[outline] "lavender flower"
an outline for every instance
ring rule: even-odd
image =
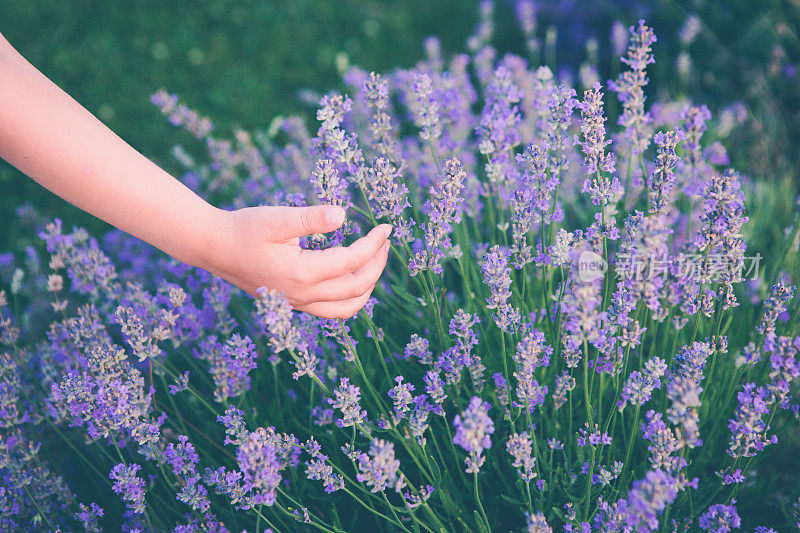
[[[428,268],[441,275],[443,271],[440,261],[452,247],[449,235],[453,229],[453,225],[461,221],[461,205],[463,201],[462,194],[466,177],[462,163],[455,158],[451,158],[444,162],[444,176],[430,188],[430,199],[424,204],[428,212],[429,221],[421,225],[424,235],[425,249],[418,252],[410,259],[409,266],[412,276]]]
[[[392,488],[399,494],[406,485],[399,471],[400,461],[395,458],[393,443],[378,439],[374,439],[370,445],[369,453],[362,453],[358,455],[358,464],[359,472],[356,477],[358,481],[365,482],[373,493],[383,491],[387,488]]]
[[[615,155],[605,153],[605,148],[611,141],[606,140],[605,120],[603,109],[601,86],[599,82],[595,82],[593,88],[585,91],[583,102],[577,104],[581,111],[581,131],[584,139],[582,142],[575,136],[575,144],[580,145],[585,155],[584,165],[587,173],[591,178],[584,181],[582,192],[589,192],[594,205],[605,205],[613,201],[622,194],[622,187],[615,175]]]
[[[546,102],[547,111],[545,124],[548,146],[552,154],[549,165],[552,174],[557,183],[560,182],[562,173],[568,169],[567,149],[569,137],[566,131],[570,128],[574,108],[579,104],[575,98],[576,93],[573,88],[563,85],[554,86]]]
[[[482,451],[490,449],[491,445],[490,435],[494,432],[494,423],[488,415],[490,404],[483,401],[478,397],[473,397],[465,411],[455,417],[454,422],[456,433],[452,442],[460,446],[470,454],[465,460],[467,467],[465,472],[477,474],[485,461]]]
[[[676,179],[674,171],[676,163],[680,159],[675,152],[676,145],[685,138],[683,132],[679,131],[657,132],[653,139],[657,146],[657,153],[655,159],[655,171],[652,175],[648,176],[647,183],[649,191],[649,208],[651,213],[657,213],[661,212],[670,205],[671,193]]]
[[[699,415],[697,409],[700,405],[700,396],[703,389],[694,380],[687,376],[678,376],[670,380],[667,387],[667,395],[672,404],[667,411],[667,417],[670,422],[681,425],[681,437],[684,446],[691,448],[702,445],[702,441],[699,437]]]
[[[88,506],[82,503],[79,503],[79,512],[74,515],[81,523],[86,531],[90,533],[99,532],[101,531],[98,524],[98,519],[104,516],[104,509],[93,502]]]
[[[535,478],[537,474],[534,471],[536,458],[532,454],[532,444],[527,432],[512,434],[509,438],[506,445],[507,450],[514,460],[512,464],[517,470],[520,476],[524,481],[528,482]]]
[[[245,508],[251,508],[262,504],[270,506],[276,502],[276,491],[281,479],[279,471],[283,466],[280,460],[279,451],[269,432],[262,427],[257,430],[249,433],[237,449],[236,460],[242,475],[242,487],[245,493]]]
[[[433,95],[432,81],[430,75],[423,73],[416,73],[413,84],[413,90],[417,98],[417,114],[415,118],[416,125],[422,129],[419,135],[423,141],[431,141],[441,136],[441,127],[439,121],[439,103]]]
[[[551,198],[558,183],[557,177],[547,171],[547,163],[548,159],[546,143],[529,144],[522,154],[516,156],[517,163],[524,165],[521,187],[513,191],[509,200],[512,210],[512,237],[513,241],[512,250],[515,256],[515,267],[521,269],[533,259],[531,255],[531,247],[526,244],[526,235],[534,223],[539,223],[544,229],[544,224],[553,220],[554,208]],[[542,253],[536,260],[540,264],[544,262],[544,257]]]
[[[392,135],[392,125],[389,113],[389,91],[388,82],[378,74],[371,72],[368,79],[363,82],[362,92],[366,101],[374,110],[370,123],[370,129],[373,139],[375,148],[378,153],[392,161],[398,162],[396,142]]]
[[[287,299],[276,291],[262,287],[257,290],[259,296],[255,301],[259,322],[263,330],[270,336],[270,343],[276,354],[284,350],[292,350],[296,348],[299,341],[299,335],[296,327],[292,325],[293,310]]]
[[[485,254],[481,266],[484,279],[490,290],[490,296],[487,300],[487,309],[497,310],[493,316],[498,327],[504,332],[510,331],[520,320],[519,312],[507,302],[511,297],[511,270],[508,266],[508,259],[511,252],[496,244]]]
[[[736,501],[732,500],[731,505],[719,504],[710,506],[706,512],[699,518],[698,525],[704,531],[712,531],[716,533],[726,533],[741,526],[741,520],[739,516],[735,505]]]
[[[398,169],[386,158],[377,158],[372,166],[367,171],[364,179],[367,192],[367,197],[373,212],[376,218],[386,217],[394,226],[395,237],[403,242],[411,240],[411,229],[414,224],[413,219],[405,219],[402,212],[410,205],[407,200],[408,190],[405,184],[399,181],[401,177]]]
[[[625,506],[627,513],[626,524],[634,530],[642,532],[650,532],[659,529],[658,516],[666,507],[674,501],[677,496],[680,486],[680,482],[663,470],[658,469],[647,472],[645,478],[634,482],[629,492]]]
[[[341,378],[339,387],[333,391],[334,395],[334,399],[328,399],[328,403],[342,412],[344,418],[336,420],[336,424],[340,427],[348,427],[361,424],[365,421],[366,411],[362,410],[359,403],[360,399],[360,391],[359,387],[350,384],[348,377]]]
[[[777,442],[777,436],[768,437],[767,434],[770,428],[762,417],[769,412],[769,392],[763,387],[756,387],[756,383],[747,383],[738,394],[739,404],[733,418],[729,420],[728,426],[731,431],[731,438],[727,453],[733,458],[754,456],[766,446]]]
[[[516,353],[512,356],[517,366],[517,371],[513,374],[518,383],[516,391],[519,402],[512,402],[515,407],[526,409],[531,414],[536,406],[543,403],[548,390],[548,386],[541,386],[533,376],[537,367],[549,366],[549,360],[553,351],[551,347],[545,345],[545,337],[543,333],[533,328],[526,328],[526,332],[518,344]]]
[[[757,328],[758,333],[763,334],[769,333],[775,331],[775,324],[780,314],[786,311],[786,304],[793,298],[795,286],[787,286],[781,277],[774,286],[772,286],[770,294],[764,305],[764,311],[760,322]]]
[[[502,66],[497,68],[486,90],[486,103],[481,115],[480,123],[476,131],[479,140],[478,145],[479,152],[488,158],[485,169],[492,190],[498,190],[499,187],[512,183],[515,174],[513,149],[520,144],[521,139],[517,126],[521,120],[517,104],[522,97],[522,93],[515,83],[509,70]]]
[[[641,406],[645,403],[650,400],[653,390],[661,387],[661,379],[666,372],[667,366],[664,360],[657,357],[654,357],[645,364],[645,368],[642,372],[638,371],[633,371],[623,385],[618,403],[618,408],[620,412],[624,409],[625,405],[629,402],[634,405]]]
[[[328,462],[328,456],[317,452],[312,459],[306,462],[306,475],[309,480],[317,480],[322,481],[325,492],[329,494],[344,488],[344,480],[342,476],[334,473],[334,469]]]
[[[735,282],[740,281],[744,260],[745,242],[741,235],[741,228],[748,218],[745,214],[744,199],[738,174],[731,169],[721,174],[714,174],[701,192],[703,199],[703,212],[700,217],[701,229],[695,240],[698,252],[704,252],[707,248],[711,252],[718,252],[722,256],[719,261],[723,267],[720,272],[714,272],[727,281]],[[705,280],[710,276],[709,272],[702,272]],[[703,264],[705,270],[710,270],[709,265]]]
[[[317,161],[311,176],[311,181],[318,198],[325,204],[341,206],[346,206],[345,195],[348,186],[348,182],[339,176],[339,172],[331,159],[324,158]]]
[[[478,353],[473,353],[471,349],[479,343],[478,336],[473,329],[480,321],[477,315],[473,315],[459,309],[451,320],[449,326],[449,333],[454,336],[456,340],[455,345],[450,353],[451,364],[453,359],[458,359],[458,363],[453,364],[453,372],[462,366],[467,366],[476,389],[479,393],[483,388],[485,368]]]
[[[598,423],[594,425],[594,429],[591,429],[587,421],[585,428],[579,428],[579,436],[576,441],[578,445],[582,447],[589,445],[595,447],[601,445],[610,445],[612,441],[611,437],[605,432],[600,432]]]
[[[423,364],[433,364],[432,353],[429,347],[429,340],[416,334],[412,334],[409,342],[404,349],[404,354],[407,359],[416,359]]]
[[[552,529],[547,522],[545,516],[540,512],[533,515],[526,513],[526,526],[525,533],[552,533]]]
[[[564,372],[556,377],[556,382],[553,394],[553,400],[555,409],[558,409],[566,403],[567,399],[567,394],[575,388],[576,384],[575,378],[568,372]]]
[[[391,389],[388,394],[394,403],[394,408],[392,418],[395,425],[399,423],[406,415],[410,411],[410,406],[413,402],[413,397],[412,392],[416,389],[411,383],[403,383],[403,376],[398,376],[394,379],[397,385]]]
[[[112,487],[115,493],[119,494],[130,510],[136,513],[141,514],[145,512],[145,503],[144,480],[135,475],[142,467],[137,464],[126,465],[123,463],[119,463],[113,468],[109,476],[114,483]]]
[[[426,392],[436,404],[435,411],[438,414],[443,414],[442,408],[443,400],[447,397],[443,389],[444,385],[438,370],[428,370],[423,378],[425,383],[425,388]]]
[[[625,135],[631,141],[632,153],[635,156],[645,151],[650,143],[645,128],[652,120],[649,114],[644,111],[645,98],[643,89],[648,83],[646,72],[647,65],[655,62],[651,53],[651,45],[656,42],[656,38],[651,28],[645,25],[644,21],[640,19],[638,28],[632,26],[628,29],[631,35],[627,55],[621,61],[629,66],[630,70],[621,73],[615,82],[609,81],[609,88],[618,93],[618,97],[623,106],[623,111],[618,120],[618,124],[625,127]]]

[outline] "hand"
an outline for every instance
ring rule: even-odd
[[[208,251],[209,257],[207,269],[255,296],[258,288],[263,286],[281,292],[295,309],[325,318],[349,318],[365,305],[386,264],[392,227],[384,224],[375,227],[368,234],[347,247],[336,247],[323,250],[306,250],[299,247],[299,237],[317,233],[332,232],[344,223],[345,213],[342,208],[333,206],[291,207],[268,207],[264,206],[222,212],[222,221],[212,250]]]

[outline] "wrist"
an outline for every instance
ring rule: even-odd
[[[229,211],[206,204],[207,208],[202,216],[202,222],[198,225],[200,230],[196,233],[199,237],[193,245],[192,260],[188,262],[196,267],[201,268],[215,274],[220,275],[226,270],[226,263],[230,257],[226,249],[231,241],[233,211]]]

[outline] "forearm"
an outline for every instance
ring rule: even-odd
[[[182,184],[127,144],[79,104],[40,73],[23,58],[0,36],[0,156],[48,189],[78,207],[191,265],[204,266],[218,234],[224,213],[211,206]]]

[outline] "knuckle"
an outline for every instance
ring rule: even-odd
[[[308,208],[301,210],[300,215],[300,222],[304,232],[307,234],[311,234],[313,231],[315,219],[315,210]]]

